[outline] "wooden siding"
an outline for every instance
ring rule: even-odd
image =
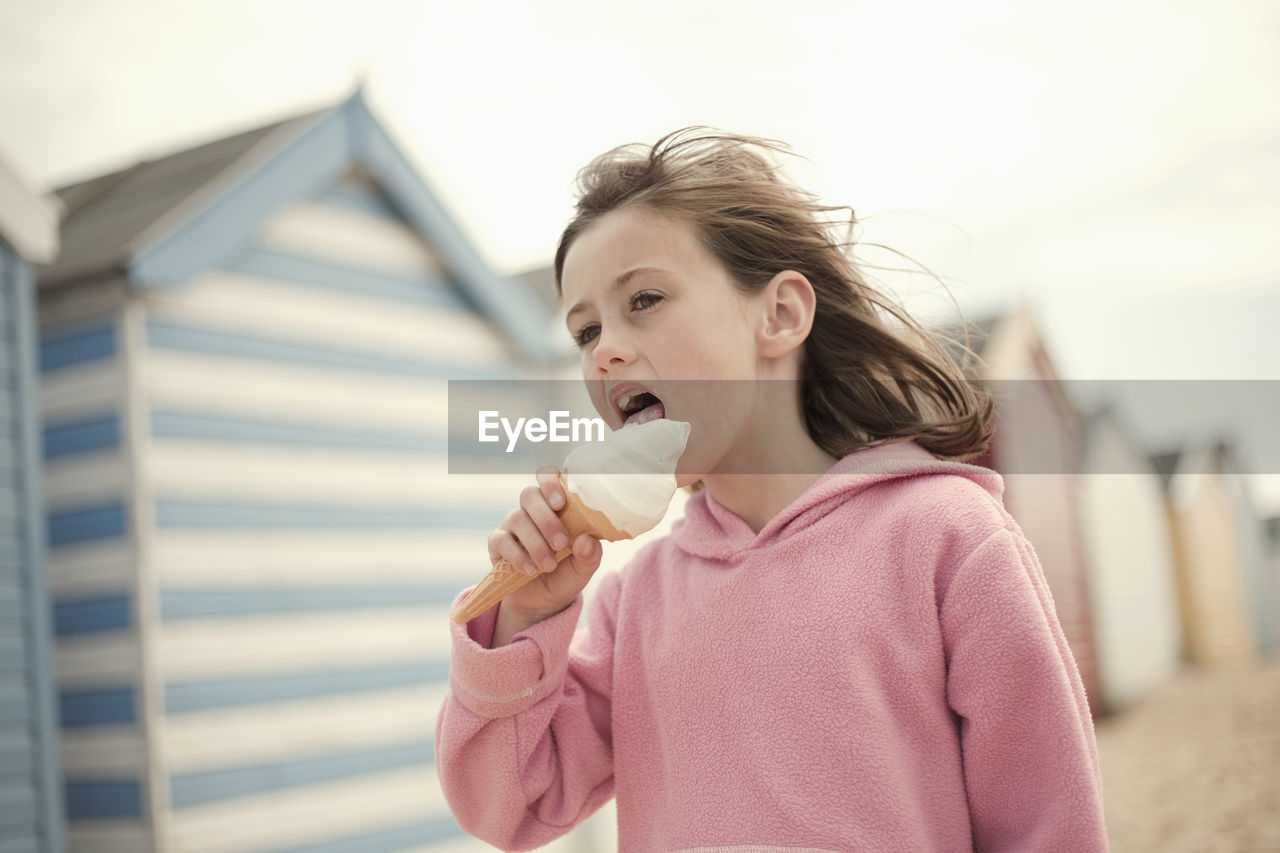
[[[290,255],[303,255],[345,266],[397,275],[443,277],[444,271],[434,255],[408,223],[379,212],[371,205],[335,202],[331,198],[315,201],[303,200],[292,202],[276,213],[258,233],[258,246]],[[370,185],[358,183],[353,178],[347,186],[348,199],[363,193],[373,196],[377,191]]]
[[[510,362],[510,355],[492,329],[464,308],[426,304],[399,304],[378,296],[322,290],[311,285],[222,270],[204,273],[179,290],[145,293],[148,319],[153,323],[261,335],[272,339],[418,358],[471,369],[484,365],[496,370]]]
[[[146,678],[137,597],[137,548],[130,528],[136,507],[128,435],[128,376],[121,336],[123,292],[118,282],[104,282],[98,292],[81,288],[61,288],[42,295],[40,410],[44,441],[45,510],[49,528],[49,573],[56,641],[53,664],[62,716],[62,769],[67,794],[68,846],[71,851],[149,850],[153,836],[148,814],[149,753],[145,732]]]
[[[6,243],[0,239],[0,767],[0,848],[56,853],[64,850],[64,801],[59,766],[57,705],[51,673],[52,643],[46,571],[45,526],[41,511],[42,498],[36,384],[36,333],[30,268]]]
[[[165,686],[168,710],[162,735],[171,807],[167,837],[172,850],[269,849],[358,839],[397,832],[411,843],[457,840],[460,834],[439,791],[431,740],[447,674],[449,602],[486,569],[483,538],[508,509],[515,486],[498,480],[457,482],[446,474],[447,375],[498,375],[512,364],[512,351],[455,293],[434,257],[403,222],[358,205],[310,201],[286,206],[264,226],[251,252],[276,258],[278,271],[238,264],[199,275],[188,287],[144,295],[149,346],[142,364],[151,429],[145,462],[157,512],[149,550],[162,608],[155,641],[157,677]],[[172,334],[152,334],[160,324],[230,335],[219,345],[189,349]],[[360,284],[390,275],[440,292],[428,302]],[[237,346],[240,335],[299,347],[270,359],[271,350]],[[296,280],[296,271],[323,269],[323,283]],[[236,732],[234,749],[209,749]]]

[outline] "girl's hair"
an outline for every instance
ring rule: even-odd
[[[676,217],[692,225],[703,245],[725,266],[738,289],[747,294],[759,293],[780,270],[796,270],[810,281],[816,293],[815,318],[803,349],[800,392],[807,432],[824,451],[838,458],[875,442],[910,438],[940,458],[968,459],[985,451],[991,438],[993,402],[987,391],[969,381],[942,343],[948,342],[969,358],[973,351],[938,333],[928,331],[867,282],[851,255],[855,217],[852,208],[822,205],[815,196],[784,179],[761,151],[790,152],[786,145],[773,140],[689,127],[668,134],[650,147],[639,143],[620,146],[600,155],[579,172],[576,214],[563,232],[555,257],[555,282],[559,293],[565,257],[576,237],[609,212],[634,205]],[[896,318],[901,328],[893,329],[887,317]]]

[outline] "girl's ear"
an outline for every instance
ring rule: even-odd
[[[763,302],[762,324],[757,337],[761,355],[773,358],[780,357],[802,345],[811,330],[816,306],[816,296],[812,285],[805,276],[795,270],[784,270],[773,277],[759,295]]]

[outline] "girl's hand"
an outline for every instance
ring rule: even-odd
[[[598,540],[587,534],[581,534],[573,544],[568,542],[568,532],[556,514],[565,506],[566,497],[560,483],[558,469],[547,464],[536,472],[537,486],[529,486],[521,492],[519,504],[488,537],[488,549],[492,562],[505,557],[518,571],[535,575],[533,580],[501,601],[492,647],[504,645],[512,635],[567,608],[587,584],[599,566],[602,550]],[[573,545],[572,553],[557,561],[556,552]]]

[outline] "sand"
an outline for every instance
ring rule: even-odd
[[[1280,851],[1280,659],[1236,668],[1211,670],[1189,667],[1157,687],[1127,712],[1094,721],[1103,778],[1105,814],[1113,853],[1204,851]]]

